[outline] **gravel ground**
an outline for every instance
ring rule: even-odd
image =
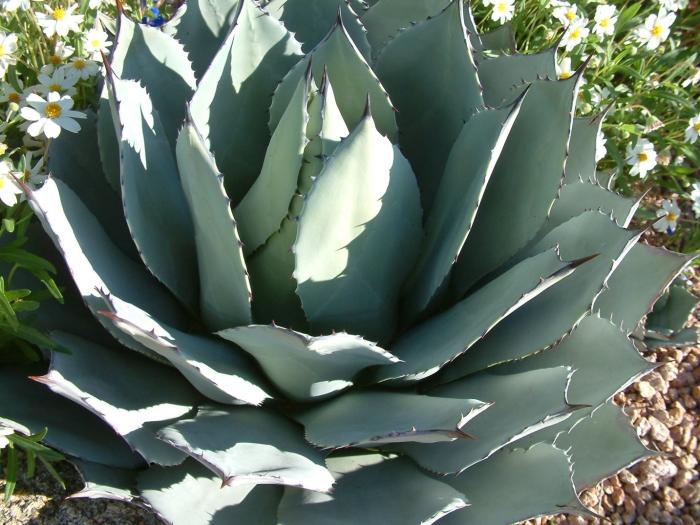
[[[648,352],[645,356],[648,360],[665,364],[616,397],[618,404],[625,407],[642,440],[650,448],[664,452],[664,456],[645,461],[582,493],[582,501],[614,525],[627,524],[647,525],[652,524],[690,525],[700,523],[700,481],[698,474],[700,421],[700,346],[683,349],[664,348]],[[0,503],[0,525],[162,525],[160,521],[143,510],[123,503],[100,500],[64,500],[65,496],[82,488],[77,472],[65,463],[59,468],[68,485],[65,492],[39,465],[34,479],[20,481],[9,505]],[[522,525],[578,525],[603,523],[601,519],[586,519],[579,517],[556,516],[527,521]],[[700,294],[700,282],[695,278],[696,292]],[[697,313],[692,323],[700,326]],[[5,483],[0,479],[0,493]]]

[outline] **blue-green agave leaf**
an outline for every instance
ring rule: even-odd
[[[52,352],[50,370],[38,379],[53,391],[92,412],[107,423],[150,463],[169,465],[180,463],[184,458],[184,454],[156,439],[155,432],[158,428],[188,414],[201,397],[174,369],[139,356],[104,347],[70,334],[54,332],[50,335],[66,352]],[[159,388],[152,388],[155,383]]]
[[[522,106],[504,146],[485,192],[474,223],[453,270],[452,282],[454,297],[458,298],[483,277],[503,264],[532,240],[545,221],[552,203],[558,192],[563,174],[564,162],[580,74],[565,81],[543,81],[533,83],[526,92]],[[537,146],[533,148],[533,137],[537,137]],[[510,217],[506,222],[502,217]]]
[[[261,173],[245,196],[235,209],[235,216],[240,222],[240,230],[244,252],[247,256],[265,243],[273,233],[279,230],[283,219],[287,214],[293,197],[296,191],[305,147],[308,140],[305,135],[306,128],[309,117],[307,110],[310,89],[311,77],[309,68],[307,75],[300,81],[290,102],[273,134],[265,155]]]
[[[274,326],[254,325],[225,330],[217,333],[222,337],[235,343],[256,359],[266,373],[280,390],[289,398],[302,401],[322,399],[339,392],[353,385],[353,380],[359,371],[369,366],[395,363],[399,360],[391,354],[359,336],[342,333],[314,337],[285,328]]]
[[[466,495],[471,505],[448,516],[440,522],[446,525],[505,525],[546,514],[567,513],[590,514],[579,501],[571,479],[571,465],[565,452],[550,444],[540,443],[526,450],[506,448],[455,477],[449,476],[441,479]]]
[[[265,7],[271,14],[280,20],[302,45],[303,53],[310,53],[315,46],[321,42],[335,22],[339,11],[346,29],[357,49],[368,62],[370,58],[370,46],[365,28],[357,17],[358,13],[350,3],[345,0],[315,0],[311,3],[306,0],[271,0]]]
[[[84,488],[68,496],[69,499],[81,498],[98,499],[107,499],[138,504],[135,500],[139,496],[135,493],[137,470],[117,468],[82,460],[72,460],[72,461],[84,483]]]
[[[661,454],[645,447],[639,439],[635,429],[622,409],[609,400],[607,403],[592,411],[591,415],[581,419],[568,433],[561,433],[557,437],[554,445],[570,453],[573,463],[573,481],[577,491],[594,486],[599,481],[615,474],[624,468],[629,467],[643,459]]]
[[[636,330],[644,315],[650,312],[656,301],[675,278],[692,260],[695,256],[677,254],[664,249],[640,243],[635,245],[608,280],[607,287],[596,300],[593,309],[603,317],[610,319],[628,334]]]
[[[683,284],[674,284],[669,288],[667,297],[663,304],[658,307],[655,306],[652,312],[647,316],[646,329],[664,334],[670,332],[680,332],[685,326],[688,321],[689,317],[698,303],[699,299]]]
[[[222,486],[220,478],[191,458],[176,467],[164,467],[154,466],[139,474],[137,483],[140,496],[161,519],[169,525],[227,525],[236,524],[277,525],[276,514],[278,503],[282,495],[281,487],[248,483]]]
[[[109,99],[107,86],[104,86],[101,93],[97,114],[97,130],[96,130],[100,159],[106,180],[114,192],[121,192],[120,183],[119,135],[120,131],[117,124],[118,120],[116,109],[112,105]],[[81,124],[81,131],[86,127]]]
[[[579,181],[590,182],[596,182],[596,151],[597,137],[602,125],[605,115],[605,111],[592,118],[588,117],[580,117],[573,120],[571,135],[569,143],[565,169],[565,183],[571,183]]]
[[[388,458],[375,454],[333,457],[326,462],[338,482],[331,496],[286,487],[278,512],[278,525],[328,525],[331,521],[335,525],[405,525],[409,524],[432,525],[451,512],[464,507],[468,504],[464,496],[448,485],[424,474],[409,461],[403,458]]]
[[[480,45],[472,39],[475,48],[481,51],[493,52],[512,55],[516,53],[516,44],[514,31],[512,22],[509,21],[488,32],[478,35],[480,41]]]
[[[200,287],[199,310],[209,329],[214,330],[249,324],[251,320],[251,290],[236,222],[230,208],[230,202],[223,184],[223,177],[218,170],[215,160],[193,122],[188,121],[178,137],[176,156],[184,193],[193,219]]]
[[[50,143],[48,157],[48,171],[71,188],[95,217],[107,234],[122,251],[137,261],[138,256],[124,217],[123,208],[119,194],[111,188],[107,179],[95,170],[106,165],[100,161],[97,130],[101,121],[91,110],[86,111],[87,118],[81,122],[81,130],[77,133],[63,133]],[[116,183],[119,188],[119,156],[118,143],[115,138],[114,146],[116,154]],[[108,126],[113,129],[111,119]]]
[[[25,367],[3,366],[0,370],[0,411],[3,416],[25,427],[33,434],[41,432],[46,428],[50,429],[43,442],[52,447],[66,454],[82,458],[89,461],[121,468],[135,468],[143,466],[143,459],[130,449],[129,445],[98,417],[90,412],[70,401],[52,393],[49,389],[30,378],[38,370]]]
[[[103,295],[109,294],[141,308],[169,324],[180,327],[184,322],[184,314],[174,298],[148,274],[142,266],[126,256],[114,245],[97,220],[68,186],[60,180],[49,178],[40,189],[28,194],[28,201],[51,239],[64,258],[79,293],[92,313],[115,338],[127,347],[153,357],[158,356],[146,347],[125,335],[97,312],[105,307]]]
[[[568,400],[575,405],[597,406],[605,402],[647,373],[658,366],[645,360],[627,336],[611,322],[596,315],[589,315],[584,318],[573,331],[552,347],[521,360],[513,361],[492,369],[496,374],[501,370],[507,373],[531,371],[546,367],[561,366],[569,366],[574,371],[567,392]]]
[[[218,475],[225,485],[244,483],[288,485],[321,492],[329,492],[334,482],[333,477],[323,464],[322,455],[305,442],[301,428],[283,417],[265,409],[250,407],[211,407],[202,407],[195,418],[178,422],[159,431],[160,439],[184,451]]]
[[[104,301],[104,309],[99,313],[106,319],[110,320],[118,331],[124,336],[150,350],[176,367],[196,389],[210,399],[227,404],[244,404],[259,405],[271,396],[265,391],[266,382],[250,360],[237,348],[220,340],[201,335],[187,333],[176,329],[158,320],[145,311],[131,304],[124,302],[113,296],[105,296]]]
[[[217,165],[225,178],[226,189],[234,204],[238,204],[260,173],[270,135],[266,124],[273,91],[281,79],[302,56],[300,45],[279,21],[261,9],[254,0],[240,0],[235,23],[198,85],[191,102],[190,109],[194,123],[208,142],[208,146],[215,156]]]
[[[461,131],[465,122],[483,103],[479,81],[472,55],[473,51],[466,34],[461,0],[454,0],[438,15],[403,31],[384,48],[376,63],[377,75],[386,88],[398,111],[397,119],[401,132],[399,142],[414,170],[421,190],[421,197],[424,210],[429,213],[435,198],[450,150]]]
[[[434,374],[468,350],[502,320],[552,286],[572,274],[577,266],[584,261],[565,262],[561,260],[556,250],[552,249],[523,261],[449,309],[417,325],[398,338],[390,350],[404,362],[378,369],[372,378],[377,381],[390,381],[395,383],[419,381]]]
[[[447,278],[473,224],[480,202],[513,123],[520,109],[520,103],[514,106],[498,110],[488,110],[477,113],[466,123],[452,147],[436,196],[434,205],[426,220],[426,233],[417,263],[404,287],[403,312],[409,322],[426,311],[432,301],[444,291]]]
[[[145,265],[186,307],[195,310],[198,302],[197,265],[192,219],[183,190],[171,144],[167,140],[159,113],[152,103],[151,95],[137,82],[112,77],[108,82],[117,101],[121,131],[120,155],[121,159],[120,179],[122,200],[127,224],[139,253]]]
[[[365,59],[355,45],[346,29],[341,15],[325,37],[305,58],[295,65],[276,89],[270,109],[270,130],[274,131],[278,124],[310,62],[314,81],[320,86],[323,75],[327,74],[329,80],[333,87],[337,104],[349,129],[354,129],[364,117],[367,97],[369,96],[378,131],[396,143],[398,134],[393,106],[387,94]]]
[[[599,185],[594,181],[573,181],[562,186],[556,199],[555,199],[546,222],[537,235],[539,237],[543,236],[557,226],[589,210],[596,210],[612,217],[620,226],[627,227],[630,223],[639,205],[638,199],[624,197]]]
[[[174,147],[178,132],[185,119],[186,109],[185,102],[191,98],[196,84],[195,76],[187,54],[180,43],[171,36],[156,28],[134,22],[122,14],[118,21],[118,30],[114,52],[111,58],[111,68],[118,79],[125,80],[134,80],[144,85],[153,102],[153,107],[160,115],[165,135],[172,148]]]
[[[413,23],[421,21],[438,14],[449,5],[450,0],[379,0],[368,10],[362,15],[361,19],[367,31],[367,37],[372,49],[372,57],[376,59],[385,45],[402,30],[408,27]]]
[[[303,161],[297,188],[297,193],[292,200],[288,214],[282,222],[280,229],[251,257],[248,264],[253,291],[253,310],[256,321],[263,323],[275,322],[297,330],[308,331],[308,323],[296,292],[297,282],[293,275],[295,266],[295,256],[292,249],[298,233],[298,216],[303,206],[304,197],[323,167],[325,158],[331,156],[342,138],[348,135],[348,130],[337,106],[330,83],[325,79],[317,93],[313,93],[308,106],[309,120],[306,130],[306,136],[309,141],[304,150]]]
[[[336,330],[346,330],[352,333],[361,333],[372,340],[385,341],[392,335],[398,321],[398,296],[404,280],[415,260],[422,231],[418,189],[410,166],[396,146],[378,132],[368,111],[359,125],[337,148],[324,167],[308,194],[299,220],[298,233],[294,248],[297,291],[312,328],[321,333]]]
[[[218,0],[214,2],[209,0],[190,0],[182,4],[173,18],[163,25],[163,31],[171,35],[183,45],[192,63],[192,68],[198,80],[201,78],[222,44],[235,20],[239,0]]]
[[[444,474],[461,472],[484,460],[516,440],[553,424],[566,417],[575,409],[566,400],[566,392],[571,370],[568,366],[530,370],[520,373],[496,373],[486,372],[442,386],[431,391],[431,395],[464,399],[476,396],[492,404],[488,410],[465,425],[464,431],[476,439],[428,444],[402,443],[396,449],[412,457],[421,466],[431,471]]]
[[[557,79],[556,64],[556,45],[541,52],[534,54],[504,54],[489,58],[479,57],[477,67],[483,89],[484,99],[487,104],[494,107],[510,103],[523,93],[529,84],[541,79]]]
[[[305,426],[307,440],[317,446],[325,448],[341,448],[349,446],[371,446],[390,443],[409,442],[429,443],[471,438],[460,430],[472,419],[488,408],[490,404],[474,399],[453,399],[420,395],[404,392],[374,391],[357,391],[343,395],[315,406],[295,417]]]
[[[456,379],[505,361],[521,358],[543,349],[555,343],[578,323],[591,309],[593,302],[603,289],[606,281],[636,242],[642,232],[625,230],[604,214],[590,210],[554,229],[539,241],[520,254],[519,257],[531,255],[558,245],[561,257],[568,261],[598,255],[581,267],[570,277],[539,295],[498,324],[491,332],[468,352],[444,369],[443,381]]]

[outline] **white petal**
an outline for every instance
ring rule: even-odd
[[[14,206],[16,204],[17,200],[16,195],[3,190],[0,190],[0,201],[1,201],[6,205],[10,207]]]
[[[64,129],[70,132],[75,133],[79,132],[81,128],[77,122],[71,118],[62,116],[55,119],[54,120],[57,125]]]
[[[47,119],[41,118],[27,127],[27,132],[30,136],[35,137],[39,136],[42,132]]]
[[[20,112],[21,116],[25,119],[31,121],[35,121],[40,119],[41,117],[40,113],[35,109],[31,107],[23,107]]]
[[[65,111],[61,114],[64,116],[72,118],[77,118],[84,119],[88,116],[84,113],[79,111],[69,110],[70,111]]]
[[[47,138],[55,138],[59,136],[61,131],[61,126],[56,123],[53,119],[45,119],[44,133]]]

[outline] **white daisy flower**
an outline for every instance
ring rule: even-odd
[[[657,231],[666,233],[670,235],[674,232],[677,226],[677,222],[681,214],[681,211],[675,199],[663,200],[661,204],[661,208],[657,210],[656,215],[660,219],[654,223],[653,228]]]
[[[596,140],[595,155],[595,159],[596,163],[603,159],[606,156],[607,152],[606,144],[607,140],[602,130],[599,130],[597,134]]]
[[[24,102],[24,97],[22,91],[24,87],[22,81],[19,79],[17,79],[19,85],[19,89],[17,89],[12,85],[6,82],[0,83],[0,103],[6,103],[20,105]]]
[[[70,132],[77,133],[81,128],[75,118],[87,118],[84,113],[72,110],[74,102],[70,96],[61,96],[56,91],[48,92],[48,96],[46,100],[38,95],[32,94],[27,97],[28,106],[21,109],[21,115],[25,120],[33,122],[28,126],[27,131],[32,137],[36,137],[43,133],[48,138],[57,138],[63,128]]]
[[[700,114],[697,115],[689,120],[689,125],[685,131],[685,141],[693,145],[697,140],[700,133]]]
[[[633,167],[630,170],[630,175],[639,176],[642,178],[646,177],[647,173],[655,167],[657,163],[656,156],[657,158],[656,152],[652,143],[645,138],[638,139],[634,148],[628,148],[627,157],[627,164]]]
[[[512,19],[514,14],[514,5],[513,0],[494,0],[493,3],[493,9],[491,19],[498,22],[502,24]]]
[[[700,82],[700,67],[697,67],[694,72],[694,74],[689,77],[682,82],[681,85],[682,87],[686,88],[690,86],[693,86],[699,82]]]
[[[6,436],[8,436],[14,434],[14,430],[8,427],[2,426],[0,426],[0,450],[6,447],[9,443],[9,441]]]
[[[47,177],[43,170],[44,164],[44,157],[41,155],[33,166],[32,163],[33,154],[28,152],[23,155],[17,167],[19,170],[12,172],[16,177],[27,183],[32,187],[37,187],[45,181]]]
[[[571,23],[566,30],[559,45],[560,47],[564,47],[568,51],[572,50],[586,39],[590,33],[590,31],[586,26],[588,22],[586,18],[578,18]]]
[[[38,79],[42,94],[45,95],[51,92],[56,92],[62,95],[74,95],[76,91],[75,85],[80,77],[68,74],[65,68],[61,68],[57,70],[50,76],[46,74],[39,74]]]
[[[0,79],[3,79],[9,66],[16,64],[16,58],[13,54],[17,51],[17,38],[14,33],[6,34],[0,31]]]
[[[563,80],[569,79],[574,73],[571,66],[571,57],[567,57],[562,59],[560,63],[556,64],[556,69],[558,78]]]
[[[58,41],[55,46],[53,54],[49,56],[48,64],[43,65],[40,72],[50,75],[57,69],[66,63],[66,59],[73,55],[75,48],[66,44],[64,41]]]
[[[662,8],[658,14],[649,15],[646,19],[643,25],[637,28],[636,33],[637,39],[649,50],[657,49],[661,43],[667,39],[670,33],[670,28],[676,18],[675,13],[668,13]]]
[[[567,26],[573,23],[579,17],[577,5],[573,4],[569,4],[565,2],[561,2],[554,8],[552,12],[552,16],[559,21],[562,25]]]
[[[0,9],[10,12],[14,12],[21,8],[24,12],[30,8],[30,0],[2,0],[0,3]]]
[[[590,92],[591,104],[596,107],[600,107],[605,101],[609,100],[611,94],[609,89],[606,87],[594,86]]]
[[[88,5],[89,9],[97,9],[103,4],[104,0],[89,0],[89,1]]]
[[[99,27],[95,27],[86,32],[83,37],[83,43],[85,48],[85,52],[89,54],[90,58],[94,60],[100,60],[101,56],[101,53],[108,54],[109,50],[108,48],[113,44],[108,40],[109,35]]]
[[[613,5],[599,5],[596,9],[594,20],[595,20],[594,31],[599,37],[610,36],[614,35],[615,29],[615,25],[617,21],[617,8]]]
[[[660,0],[659,2],[662,7],[666,10],[672,12],[678,11],[686,8],[688,4],[688,0]]]
[[[696,217],[700,217],[700,183],[694,183],[692,186],[693,190],[691,191],[690,196],[693,201],[692,209]]]
[[[40,12],[36,13],[37,21],[42,28],[46,36],[51,37],[55,35],[63,37],[67,36],[69,32],[80,32],[80,25],[83,20],[83,15],[74,15],[73,13],[78,6],[77,4],[73,4],[66,9],[59,7],[52,8],[47,6],[47,10],[44,14]]]
[[[99,73],[100,67],[97,62],[79,57],[74,57],[69,64],[68,64],[63,68],[67,73],[68,77],[74,76],[78,79],[87,79]]]
[[[12,171],[12,167],[8,161],[0,161],[0,200],[7,206],[11,207],[17,204],[17,196],[24,193],[22,190],[17,184],[11,174]]]

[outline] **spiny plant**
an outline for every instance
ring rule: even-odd
[[[588,513],[576,496],[582,489],[653,452],[642,446],[623,412],[610,402],[615,393],[654,367],[640,356],[643,317],[690,258],[638,243],[640,232],[627,228],[638,203],[610,192],[595,170],[595,138],[603,117],[576,119],[573,110],[582,69],[567,80],[555,80],[555,46],[538,54],[517,54],[507,28],[478,36],[468,6],[459,0],[379,0],[367,6],[360,2],[272,0],[262,7],[252,0],[192,1],[159,30],[121,17],[97,115],[89,115],[78,135],[64,133],[50,146],[51,179],[27,196],[76,285],[63,307],[42,320],[62,352],[52,352],[49,372],[3,367],[0,413],[33,431],[48,425],[47,442],[74,460],[87,482],[79,496],[118,498],[148,507],[171,524],[503,524],[554,512]]]

